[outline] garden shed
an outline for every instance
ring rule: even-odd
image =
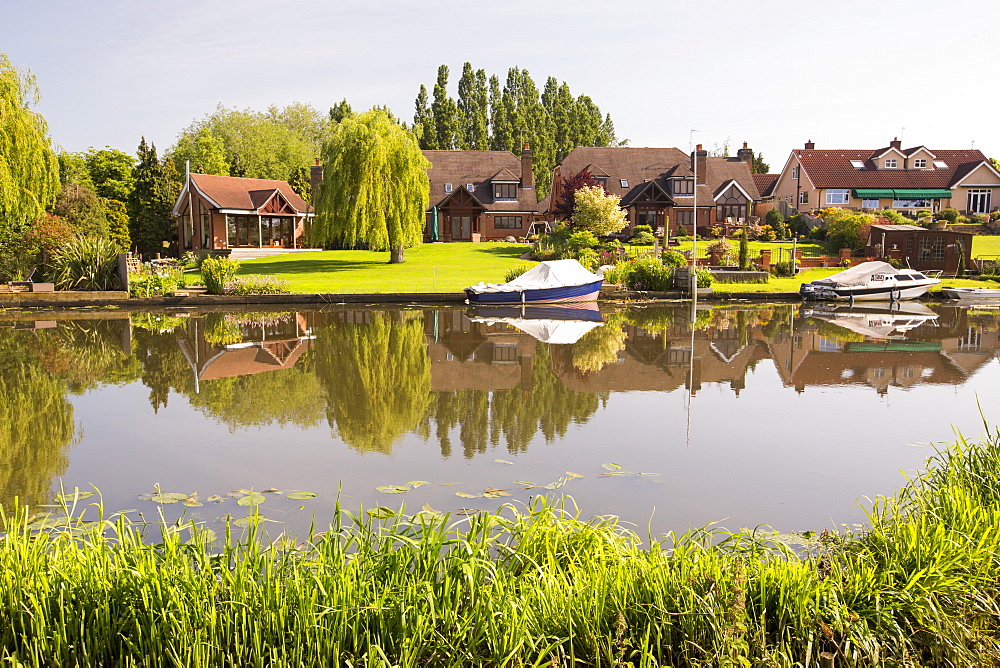
[[[964,255],[966,268],[972,266],[973,233],[942,230],[933,230],[913,225],[872,225],[865,253],[870,257],[883,256],[898,260],[916,270],[940,270],[946,273],[954,273],[958,269],[960,256]]]

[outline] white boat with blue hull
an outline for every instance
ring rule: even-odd
[[[931,277],[912,269],[899,269],[886,262],[873,261],[862,263],[826,278],[803,284],[799,292],[804,300],[862,301],[892,301],[916,299],[926,294],[931,287],[940,283],[940,279]]]

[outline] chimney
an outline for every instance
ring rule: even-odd
[[[815,149],[815,143],[810,140],[812,139],[806,141],[804,147],[807,150],[811,150]]]
[[[521,155],[521,188],[529,189],[533,188],[533,154],[528,143],[525,141]]]
[[[703,150],[702,144],[697,144],[695,150],[692,154],[692,170],[697,170],[697,183],[702,184],[706,184],[707,160],[707,151]]]
[[[895,137],[890,143],[890,147],[894,149],[901,150],[901,141],[897,138],[899,137]]]
[[[313,203],[315,203],[318,193],[318,189],[324,178],[324,171],[323,167],[320,163],[320,158],[315,158],[315,165],[310,167],[310,198]]]
[[[741,161],[746,163],[752,167],[754,158],[754,154],[753,150],[748,148],[747,142],[743,142],[743,147],[737,151],[737,158]]]

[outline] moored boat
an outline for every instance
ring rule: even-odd
[[[468,300],[472,304],[560,303],[596,301],[603,281],[602,277],[589,271],[575,260],[556,260],[542,262],[510,282],[502,284],[481,283],[464,289]]]
[[[596,302],[562,305],[500,305],[472,306],[467,315],[472,322],[480,322],[490,325],[499,323],[512,326],[544,343],[557,344],[573,344],[589,331],[603,325],[603,319]]]
[[[931,287],[940,283],[940,279],[931,277],[912,269],[897,269],[888,263],[879,261],[871,261],[862,263],[826,278],[803,284],[799,292],[804,300],[865,301],[891,301],[915,299],[925,295]]]
[[[968,300],[989,300],[1000,299],[1000,287],[996,288],[984,287],[944,287],[939,291],[940,295],[949,299]]]

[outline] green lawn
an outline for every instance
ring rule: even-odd
[[[823,245],[813,242],[799,242],[796,247],[802,250],[803,258],[820,257],[826,255],[836,258],[836,253],[831,255]],[[792,241],[778,242],[770,242],[750,241],[749,246],[752,255],[757,255],[762,250],[768,249],[774,251],[781,249],[791,250],[793,246]],[[707,257],[707,246],[715,240],[703,240],[698,241],[698,257]],[[682,252],[692,250],[693,241],[686,241],[676,246],[672,245],[667,248]],[[733,247],[735,252],[739,250],[739,240],[727,239]],[[640,247],[639,248],[649,249],[650,247]]]
[[[1000,235],[976,235],[973,239],[973,243],[972,254],[974,258],[979,256],[988,255],[1000,255]]]
[[[502,283],[507,269],[526,263],[518,258],[531,248],[523,244],[493,243],[430,243],[406,250],[404,264],[388,265],[389,252],[355,251],[327,251],[282,255],[241,262],[240,274],[262,274],[288,280],[292,293],[390,293],[457,292],[480,281]]]

